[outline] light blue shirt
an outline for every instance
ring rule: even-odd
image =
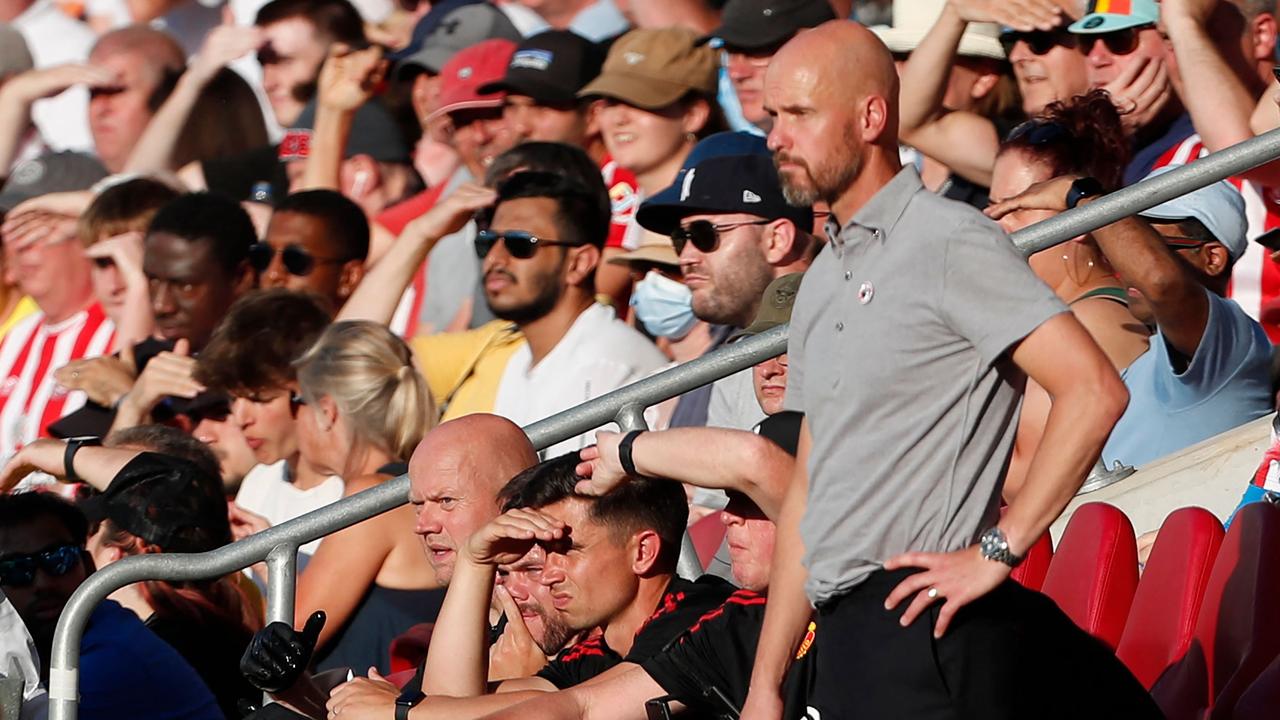
[[[1210,301],[1208,319],[1202,339],[1186,369],[1176,373],[1167,343],[1159,331],[1151,339],[1151,347],[1121,374],[1130,393],[1130,405],[1114,429],[1102,454],[1109,466],[1118,460],[1130,466],[1141,466],[1272,412],[1274,404],[1270,384],[1271,344],[1261,326],[1247,315],[1236,303],[1205,290]]]

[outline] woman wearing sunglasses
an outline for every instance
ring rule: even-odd
[[[366,490],[407,471],[405,463],[427,430],[434,426],[436,413],[424,380],[414,365],[411,350],[385,326],[369,322],[340,322],[330,326],[296,364],[300,391],[291,398],[296,406],[300,462],[320,474],[343,476],[345,497]],[[317,610],[325,610],[328,624],[319,632],[315,664],[318,670],[347,667],[362,673],[372,666],[389,673],[386,649],[395,637],[433,613],[444,597],[416,536],[410,531],[415,519],[413,507],[405,505],[325,538],[299,577],[295,616],[299,627]]]
[[[685,28],[637,29],[619,38],[611,48],[600,75],[579,93],[580,97],[600,98],[596,116],[605,146],[613,160],[636,176],[640,192],[635,204],[671,185],[688,154],[699,139],[728,128],[715,98],[718,62],[716,52],[704,44],[697,44],[697,34]],[[629,238],[643,232],[633,218]],[[626,247],[635,248],[639,240],[631,240]]]
[[[1036,183],[1066,174],[1097,178],[1108,191],[1119,187],[1130,150],[1117,111],[1105,91],[1093,91],[1070,104],[1052,103],[1044,114],[1017,127],[1003,144],[996,161],[991,193],[994,202],[1017,195]],[[1119,371],[1147,350],[1149,331],[1129,307],[1133,299],[1090,236],[1082,236],[1028,258],[1033,271],[1057,293],[1104,350]],[[1043,431],[1050,403],[1045,391],[1029,380],[1004,495],[1009,500],[1019,489]],[[1046,211],[1017,211],[1001,219],[999,224],[1010,233],[1055,215]]]
[[[1000,138],[1024,116],[1016,84],[998,37],[999,23],[1023,30],[1050,30],[1060,23],[1058,6],[1050,0],[1029,0],[1025,4],[991,3],[980,6],[963,0],[910,0],[911,14],[921,20],[931,16],[937,19],[917,45],[910,42],[919,35],[895,38],[896,27],[880,33],[891,42],[890,48],[909,50],[909,60],[901,67],[900,140],[923,154],[920,170],[925,185],[940,194],[981,208],[986,206],[986,188],[990,185],[992,167]],[[896,2],[894,7],[907,6],[908,2]]]

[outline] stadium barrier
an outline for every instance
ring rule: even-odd
[[[226,575],[265,560],[268,566],[267,620],[293,623],[297,547],[407,503],[408,476],[402,476],[217,550],[196,554],[156,554],[128,557],[92,574],[71,597],[59,620],[53,644],[49,684],[50,720],[75,720],[77,716],[79,651],[86,622],[97,605],[115,590],[143,580],[189,581]],[[733,344],[524,427],[535,448],[540,449],[615,421],[624,431],[644,427],[643,411],[648,407],[747,368],[786,351],[788,326],[783,326]],[[1279,128],[1215,153],[1191,164],[1109,194],[1086,205],[1020,230],[1011,236],[1016,247],[1027,256],[1141,211],[1280,157],[1280,132]],[[702,570],[686,533],[680,564],[681,575],[695,574]]]

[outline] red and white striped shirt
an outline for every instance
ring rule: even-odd
[[[1248,242],[1246,252],[1234,265],[1228,294],[1251,317],[1259,321],[1273,343],[1280,343],[1280,265],[1270,260],[1270,251],[1252,241],[1263,233],[1280,226],[1280,189],[1268,188],[1239,177],[1232,177],[1227,180],[1240,191],[1245,203]],[[1156,162],[1155,167],[1186,164],[1209,154],[1198,134],[1194,134],[1172,148]]]
[[[102,355],[111,347],[115,329],[99,304],[95,303],[58,324],[48,324],[43,312],[35,313],[14,326],[0,342],[0,457],[6,458],[26,444],[46,434],[46,426],[85,404],[86,394],[80,391],[71,392],[56,383],[53,376],[55,370],[75,359]]]

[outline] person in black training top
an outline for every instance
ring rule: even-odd
[[[692,582],[674,575],[687,515],[687,503],[681,485],[662,480],[638,479],[606,497],[594,497],[576,493],[578,455],[574,453],[541,463],[517,475],[503,491],[505,513],[471,536],[460,554],[426,662],[422,691],[428,696],[409,712],[409,718],[478,718],[522,701],[595,678],[624,662],[641,663],[658,653],[706,613],[723,603],[734,588],[720,579],[708,577]],[[492,688],[485,681],[487,653],[486,621],[497,568],[519,561],[536,543],[546,549],[542,582],[550,587],[554,607],[573,631],[600,631],[570,647],[533,677],[505,681]],[[331,695],[327,710],[338,715],[385,707],[387,689],[363,677],[338,687]]]

